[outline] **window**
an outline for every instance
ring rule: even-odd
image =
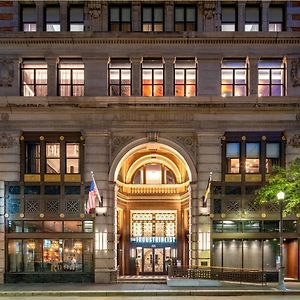
[[[61,62],[58,67],[58,78],[59,92],[59,96],[84,96],[84,64],[80,62]]]
[[[127,60],[119,60],[115,59],[117,60],[111,60],[109,64],[109,96],[130,96],[131,94],[131,63]]]
[[[188,60],[186,59],[176,59],[175,66],[175,96],[185,96],[189,97],[192,96],[196,96],[196,81],[197,83],[196,76],[196,64],[195,59]]]
[[[49,32],[59,32],[61,28],[60,27],[60,7],[58,6],[47,6],[46,9],[46,31]]]
[[[21,67],[21,94],[24,96],[47,96],[47,64],[42,61],[33,62],[35,61],[27,61],[29,62],[24,61]]]
[[[72,174],[77,173],[79,173],[79,143],[66,143],[66,173]]]
[[[163,83],[164,75],[164,68],[163,63],[161,59],[144,59],[143,63],[142,64],[142,96],[163,96],[164,94],[164,87]]]
[[[158,32],[162,32],[164,29],[164,11],[163,7],[159,6],[144,6],[142,9],[142,31],[145,32],[152,32],[150,31]]]
[[[269,31],[272,32],[277,32],[285,30],[284,23],[284,7],[280,6],[272,6],[272,4],[269,8]]]
[[[258,96],[285,96],[285,65],[282,59],[261,59],[258,65]]]
[[[281,155],[280,150],[280,143],[272,142],[267,142],[266,145],[266,172],[268,173],[272,173],[272,170],[273,166],[280,166],[280,159]]]
[[[236,31],[237,27],[237,17],[236,6],[232,6],[224,5],[221,9],[221,31]]]
[[[58,143],[46,143],[46,173],[54,173],[59,174],[60,172],[60,144]]]
[[[246,60],[233,59],[225,59],[222,61],[221,78],[221,93],[223,97],[230,96],[248,96],[248,65]]]
[[[260,25],[260,8],[259,6],[255,6],[249,5],[250,6],[246,6],[245,17],[245,31],[249,32],[250,31],[259,31],[261,26]]]
[[[190,6],[175,6],[175,30],[176,32],[185,31],[196,31],[196,7]]]
[[[260,169],[260,143],[256,143],[250,142],[252,143],[246,143],[246,152],[245,171],[247,173],[259,173]]]
[[[109,10],[109,30],[111,31],[115,31],[130,32],[131,30],[131,7],[129,6],[111,6]]]
[[[84,8],[83,6],[75,5],[74,6],[70,6],[69,11],[69,30],[73,32],[73,31],[76,32],[84,31]]]
[[[226,151],[227,169],[227,173],[240,173],[240,143],[236,143],[230,142],[226,144]]]
[[[25,147],[25,172],[28,174],[40,173],[40,161],[41,163],[40,156],[40,144],[36,142],[26,142]]]
[[[34,6],[22,6],[21,9],[21,20],[20,29],[25,32],[34,32],[37,30],[36,21],[36,7]]]

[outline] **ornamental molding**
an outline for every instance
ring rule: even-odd
[[[0,134],[0,148],[4,149],[8,149],[13,147],[16,143],[16,139],[10,134],[3,132],[1,133]]]
[[[14,79],[14,65],[12,60],[0,60],[0,86],[5,87],[11,87]]]
[[[89,15],[90,15],[92,19],[98,19],[100,16],[102,12],[102,4],[97,1],[90,1],[89,4]]]
[[[195,136],[177,136],[176,138],[176,142],[180,144],[185,148],[187,149],[194,159],[196,159],[197,148],[197,144],[196,141]]]
[[[148,131],[150,132],[146,132],[146,135],[148,142],[156,142],[158,141],[159,133],[158,131]]]
[[[293,87],[298,86],[300,86],[300,58],[297,59],[292,61],[291,64],[291,78],[293,85]]]
[[[112,156],[115,156],[115,154],[131,141],[134,139],[134,136],[113,136],[111,142],[111,148]]]
[[[295,148],[300,148],[300,134],[296,134],[290,139],[288,144]]]
[[[205,2],[204,5],[204,15],[205,19],[209,20],[213,18],[214,18],[216,11],[216,5],[215,1],[211,2]]]

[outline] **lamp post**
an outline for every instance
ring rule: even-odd
[[[279,200],[280,214],[279,232],[280,236],[280,251],[279,255],[280,261],[279,272],[278,285],[278,289],[281,290],[285,291],[286,289],[285,283],[284,280],[284,274],[283,255],[283,215],[282,217],[283,211],[283,203],[285,195],[285,193],[281,191],[277,194],[277,199]]]

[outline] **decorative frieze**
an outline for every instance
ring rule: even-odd
[[[16,143],[16,139],[13,138],[13,136],[4,132],[0,133],[0,148],[5,149],[12,148]]]
[[[11,87],[14,79],[14,65],[12,60],[0,60],[0,86],[5,87]]]
[[[158,140],[159,132],[155,131],[150,131],[146,133],[147,138],[149,142],[157,142]]]
[[[292,146],[292,147],[299,148],[300,148],[300,134],[296,134],[290,139],[288,144]]]
[[[102,12],[102,7],[101,3],[98,2],[100,1],[89,1],[89,15],[90,15],[92,19],[98,19],[100,16]]]
[[[213,18],[215,16],[216,10],[216,5],[215,1],[205,1],[204,6],[204,15],[205,19],[209,20]]]
[[[300,86],[300,58],[296,60],[293,60],[291,63],[291,78],[293,85],[293,87],[298,86]]]

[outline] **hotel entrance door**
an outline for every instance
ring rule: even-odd
[[[154,273],[158,273],[163,274],[164,272],[164,248],[143,248],[143,273],[145,274]]]

